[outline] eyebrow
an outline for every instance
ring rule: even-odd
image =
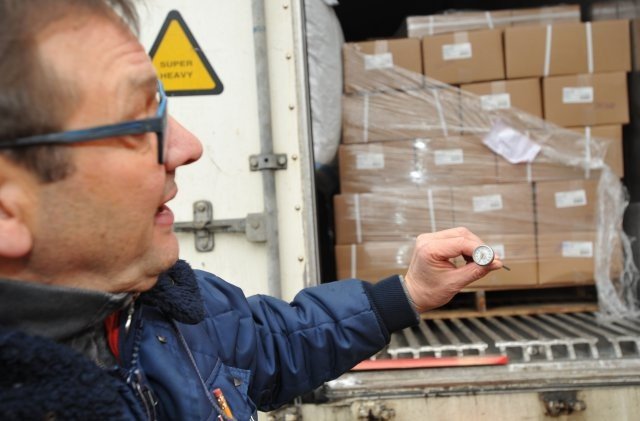
[[[147,74],[145,75],[134,75],[128,79],[128,85],[134,89],[142,88],[147,89],[153,88],[154,92],[157,85],[158,77],[154,74]]]
[[[132,75],[125,80],[121,86],[125,88],[125,92],[129,92],[129,95],[137,96],[141,99],[144,95],[145,102],[150,95],[155,95],[157,88],[158,79],[154,73],[148,73],[144,74],[136,74]],[[123,118],[127,117],[140,111],[141,110],[135,109],[138,106],[126,99],[124,99],[123,110],[125,115],[121,116]]]

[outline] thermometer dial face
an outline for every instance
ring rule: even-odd
[[[473,253],[472,258],[475,263],[481,266],[486,266],[492,263],[494,259],[495,254],[492,248],[486,245],[481,245],[476,248]]]

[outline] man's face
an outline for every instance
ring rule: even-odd
[[[178,258],[178,244],[172,230],[173,214],[164,204],[176,195],[175,172],[177,167],[198,159],[202,152],[201,144],[192,135],[170,118],[165,139],[169,146],[164,165],[158,164],[156,135],[151,133],[143,135],[81,143],[70,146],[75,170],[70,176],[59,182],[38,185],[33,194],[33,208],[30,215],[33,246],[29,259],[29,276],[34,280],[114,292],[146,290],[154,284],[159,273],[171,266]],[[64,130],[84,128],[153,116],[157,108],[155,71],[144,49],[129,31],[104,17],[89,16],[80,18],[76,17],[51,24],[39,37],[39,54],[45,68],[50,68],[66,83],[73,84],[80,94],[73,115],[65,125]]]

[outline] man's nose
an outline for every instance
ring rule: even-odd
[[[172,171],[180,166],[187,165],[198,160],[201,156],[203,151],[202,144],[195,135],[185,128],[173,118],[170,115],[167,126],[166,140],[167,144],[167,155],[165,158],[165,165],[168,171]]]

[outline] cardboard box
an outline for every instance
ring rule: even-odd
[[[557,22],[580,22],[580,7],[576,5],[561,5],[548,7],[507,10],[446,12],[448,13],[423,16],[408,16],[400,31],[400,35],[418,38],[429,35],[475,30],[501,28],[518,25],[547,24]]]
[[[471,108],[484,111],[505,110],[515,109],[524,112],[541,119],[543,118],[542,107],[541,84],[540,79],[536,78],[528,79],[497,81],[484,83],[466,84],[459,86],[462,90],[473,94],[478,97],[465,98],[469,101],[472,101]]]
[[[395,39],[350,43],[346,43],[343,47],[344,90],[348,93],[395,89],[416,89],[423,85],[421,49],[419,40],[406,38],[408,39]]]
[[[595,231],[597,226],[597,194],[598,180],[566,180],[562,181],[535,182],[537,229],[539,234],[575,231]]]
[[[460,102],[461,130],[462,135],[479,134],[487,135],[487,131],[493,132],[497,124],[518,133],[522,136],[533,130],[542,130],[547,123],[539,116],[542,112],[542,106],[536,104],[541,98],[539,83],[534,83],[535,79],[524,79],[522,80],[500,81],[479,84],[461,85]],[[500,134],[494,132],[492,136],[502,137],[508,134],[504,131]],[[514,102],[527,110],[523,111],[513,106]],[[479,96],[465,89],[472,89],[480,94]],[[495,93],[485,94],[481,92],[505,92],[503,93]],[[534,92],[537,86],[538,98]],[[537,115],[529,114],[528,112],[539,114]]]
[[[366,243],[355,245],[338,245],[335,247],[337,279],[348,279],[355,278],[375,282],[396,274],[405,274],[409,266],[415,245],[415,241],[402,241],[398,242],[378,242]]]
[[[416,238],[421,233],[453,228],[453,220],[451,192],[449,188],[433,188],[426,191],[405,191],[400,194],[396,193],[382,194],[365,193],[359,194],[343,194],[334,196],[336,244],[349,244],[380,241],[393,241]]]
[[[596,180],[600,177],[600,170],[588,170],[581,167],[562,164],[552,160],[541,154],[531,163],[512,164],[505,160],[498,157],[497,172],[497,177],[500,183],[529,182],[538,182],[581,179]]]
[[[404,91],[394,91],[365,95],[343,95],[343,143],[363,143],[394,140],[437,137],[459,134],[460,128],[459,103],[459,94],[452,89],[428,88],[420,90]]]
[[[622,141],[622,128],[619,124],[565,129],[561,128],[554,129],[550,128],[540,132],[532,131],[531,134],[540,133],[542,137],[549,136],[552,141],[548,143],[571,159],[577,158],[584,159],[585,163],[589,159],[599,161],[600,147],[593,139],[600,139],[609,140],[609,146],[604,157],[604,161],[616,175],[623,178],[624,172]],[[580,166],[576,166],[551,160],[543,154],[539,154],[533,162],[528,164],[512,164],[497,156],[497,173],[498,181],[502,183],[543,181],[583,179],[598,180],[601,174],[601,170]]]
[[[411,178],[411,174],[416,165],[414,158],[414,141],[398,141],[396,142],[380,142],[376,143],[340,145],[338,151],[340,189],[342,193],[385,191],[402,188],[409,189],[416,184]]]
[[[511,270],[501,270],[493,271],[483,278],[469,285],[467,289],[499,289],[519,287],[533,286],[537,285],[538,279],[538,268],[535,236],[531,234],[524,235],[516,234],[493,235],[484,235],[481,237],[484,242],[493,248],[495,252],[501,259]],[[462,258],[458,262],[462,265]]]
[[[411,141],[384,142],[365,144],[339,145],[339,165],[341,189],[342,193],[365,192],[387,192],[402,189],[421,189],[437,186],[445,186],[465,184],[484,184],[496,182],[496,155],[482,144],[480,137],[472,136],[462,136],[443,138],[421,139]]]
[[[579,126],[590,126],[612,124],[625,124],[629,122],[629,112],[626,74],[621,72],[613,73],[587,74],[543,78],[543,95],[545,119],[551,122],[564,127]]]
[[[480,136],[470,136],[464,136],[432,139],[424,142],[417,141],[415,145],[420,145],[417,150],[422,167],[418,169],[423,175],[424,180],[431,185],[455,186],[462,185],[492,184],[496,182],[496,154],[484,145]]]
[[[495,234],[519,234],[534,235],[534,209],[531,183],[519,183],[517,184],[501,184],[452,187],[453,194],[454,224],[458,226],[465,226],[477,235],[481,236]]]
[[[594,278],[596,233],[592,231],[579,232],[579,231],[559,232],[540,233],[537,237],[539,262],[538,269],[540,286],[562,286],[585,285],[594,284]]]
[[[618,236],[610,239],[604,246],[605,250],[598,249],[596,232],[576,232],[570,232],[539,234],[537,238],[539,260],[538,264],[539,272],[539,285],[544,286],[568,286],[594,283],[594,270],[598,259],[609,259],[609,279],[618,280],[623,271],[624,265],[624,254],[621,242]],[[607,252],[607,256],[602,255]]]
[[[606,139],[611,141],[605,157],[605,162],[611,169],[614,174],[621,178],[624,177],[624,161],[623,148],[622,125],[606,125],[602,126],[596,126],[573,128],[569,129],[581,134],[585,137],[585,141],[589,142],[591,138]]]
[[[424,65],[424,74],[429,77],[450,84],[455,84],[504,79],[504,62],[501,30],[494,29],[429,36],[422,38],[422,46]]]
[[[507,28],[504,36],[505,50],[506,74],[509,79],[517,78],[620,71],[626,72],[631,70],[629,20],[616,20],[587,23],[566,23],[543,26],[526,26]]]

